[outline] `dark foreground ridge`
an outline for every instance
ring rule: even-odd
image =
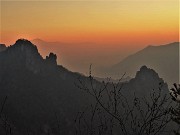
[[[7,47],[4,51],[0,52],[0,103],[4,103],[3,102],[6,96],[7,100],[0,116],[0,125],[4,122],[4,118],[7,118],[8,123],[11,125],[11,129],[14,135],[42,134],[65,135],[70,135],[74,134],[74,120],[78,112],[83,110],[88,105],[93,101],[93,97],[89,96],[89,94],[80,90],[77,86],[80,79],[86,86],[90,86],[89,78],[79,74],[69,71],[61,65],[57,65],[57,57],[54,53],[50,53],[45,59],[39,54],[37,47],[27,40],[23,39],[18,39],[14,45]],[[128,100],[131,100],[133,96],[135,91],[140,95],[147,95],[147,92],[154,88],[158,88],[160,83],[164,84],[164,93],[168,93],[167,86],[154,70],[150,69],[145,66],[143,66],[137,73],[136,77],[123,85],[122,91],[128,94]],[[93,80],[95,84],[93,84],[93,88],[99,89],[103,83]],[[0,127],[0,133],[5,134],[6,132],[3,127]]]

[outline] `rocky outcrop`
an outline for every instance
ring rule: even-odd
[[[146,81],[153,82],[158,81],[159,82],[163,81],[162,78],[158,77],[160,76],[152,69],[146,67],[148,66],[142,66],[140,69],[140,71],[137,71],[136,76],[135,75],[136,80],[141,81]]]
[[[43,58],[42,57],[39,53],[37,47],[34,45],[29,41],[25,39],[20,39],[18,40],[17,40],[15,44],[9,47],[8,46],[7,52],[9,55],[9,57],[13,57],[13,58],[16,62],[18,64],[22,66],[24,66],[28,69],[34,73],[37,73],[41,71],[41,66],[43,62]]]
[[[123,86],[124,91],[128,93],[126,94],[131,97],[133,97],[135,93],[140,96],[144,97],[149,96],[150,92],[151,94],[153,90],[155,90],[157,93],[159,89],[162,89],[163,92],[162,93],[166,94],[170,91],[168,91],[168,87],[167,83],[165,83],[163,79],[159,77],[158,73],[154,70],[149,68],[146,66],[142,66],[139,71],[136,72],[136,74],[135,78],[131,79],[129,82],[124,85]]]
[[[25,39],[18,39],[15,44],[8,47],[4,53],[4,54],[6,61],[17,66],[14,67],[21,66],[19,67],[23,67],[36,74],[37,73],[45,71],[43,70],[49,70],[46,68],[47,69],[43,68],[47,66],[44,65],[48,64],[50,66],[57,66],[57,64],[56,59],[57,61],[57,57],[55,54],[51,53],[44,60],[43,58],[38,51],[37,47],[29,41]],[[7,63],[6,65],[8,65]]]
[[[46,56],[46,61],[47,63],[52,65],[57,66],[57,55],[53,53],[50,53],[49,56]]]

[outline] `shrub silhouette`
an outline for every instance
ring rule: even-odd
[[[180,135],[180,89],[180,85],[174,84],[174,87],[169,90],[171,90],[170,95],[172,96],[172,100],[173,100],[177,103],[176,105],[172,110],[172,112],[171,110],[173,117],[172,115],[172,119],[176,124],[177,122],[177,124],[179,127],[175,132],[174,130],[175,135]]]

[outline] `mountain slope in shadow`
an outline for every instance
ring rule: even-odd
[[[176,82],[177,84],[179,81],[179,42],[175,42],[170,44],[158,46],[149,46],[142,50],[124,59],[124,60],[110,68],[108,72],[109,72],[111,76],[116,78],[119,76],[115,76],[120,73],[122,74],[125,72],[130,76],[134,76],[136,71],[141,67],[141,66],[146,65],[151,68],[155,69],[162,78],[171,85],[172,84]]]

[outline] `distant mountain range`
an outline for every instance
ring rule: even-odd
[[[38,46],[39,51],[44,58],[49,52],[55,52],[58,57],[57,62],[60,64],[62,64],[67,68],[73,71],[77,71],[86,74],[84,73],[89,73],[89,65],[98,58],[92,54],[97,51],[97,50],[93,48],[92,43],[94,46],[94,43],[89,42],[75,43],[57,42],[50,42],[39,39],[35,39],[31,41],[34,44]]]
[[[104,72],[108,72],[110,77],[115,78],[120,78],[119,74],[122,74],[126,72],[127,77],[128,76],[132,76],[133,77],[138,69],[142,66],[145,65],[156,70],[161,77],[170,85],[171,85],[176,82],[177,84],[179,81],[179,61],[179,42],[176,42],[165,45],[155,46],[149,46],[139,51],[138,52],[127,57],[123,60],[110,68]]]
[[[98,56],[93,55],[94,51],[97,51],[92,46],[93,43],[82,43],[76,44],[56,42],[46,42],[40,39],[36,39],[31,41],[36,44],[42,55],[46,56],[50,50],[56,53],[58,57],[58,63],[62,63],[66,67],[70,67],[75,71],[83,71],[80,73],[89,73],[88,69],[92,61],[93,64],[93,72],[99,81],[100,80],[107,80],[103,78],[110,77],[111,77],[111,81],[117,82],[125,72],[126,76],[131,78],[135,76],[136,71],[142,66],[145,65],[151,68],[156,70],[161,77],[170,85],[171,85],[176,82],[177,84],[179,81],[179,42],[176,42],[164,45],[154,46],[151,45],[125,58],[121,61],[113,66],[109,65],[109,67],[100,67],[102,68],[96,67],[97,63],[93,63],[94,60],[95,62],[97,58],[102,59],[100,58],[107,59],[102,55]],[[81,49],[81,51],[78,50],[79,46]],[[101,60],[99,61],[103,61],[105,60]],[[118,56],[117,53],[116,56]],[[77,57],[78,54],[78,59]]]
[[[89,71],[89,67],[91,63],[92,65],[92,71],[93,75],[103,78],[109,77],[111,76],[106,76],[106,72],[104,76],[99,75],[104,67],[108,67],[121,60],[126,56],[138,50],[138,48],[132,47],[131,48],[125,47],[121,48],[120,46],[116,45],[111,45],[101,44],[90,42],[78,42],[80,43],[74,42],[70,43],[66,42],[50,42],[40,39],[35,39],[30,41],[37,46],[39,51],[44,58],[49,52],[54,52],[58,57],[57,62],[72,71],[74,71],[82,73],[86,75],[88,75]],[[98,68],[99,69],[101,70],[99,72]]]
[[[57,64],[57,57],[55,53],[51,53],[44,59],[38,51],[36,46],[29,41],[24,39],[18,39],[14,45],[8,47],[0,52],[0,102],[1,104],[7,95],[7,101],[3,110],[4,117],[7,117],[9,122],[13,125],[12,132],[17,133],[14,135],[23,135],[27,134],[28,129],[28,134],[31,133],[37,132],[40,134],[46,134],[47,131],[53,134],[73,135],[74,120],[78,111],[85,107],[93,101],[92,97],[87,93],[78,88],[76,84],[78,84],[80,79],[84,82],[87,87],[92,84],[89,81],[89,77],[84,76],[78,73],[72,72],[63,67]],[[128,94],[128,99],[131,100],[135,92],[137,93],[137,96],[147,96],[151,89],[158,89],[160,83],[164,85],[163,89],[163,93],[168,93],[167,84],[158,75],[154,70],[150,69],[143,65],[137,73],[135,77],[128,82],[124,83],[119,83],[123,85],[122,90],[126,94]],[[95,84],[94,88],[98,89],[101,87],[102,83],[98,81],[93,80]],[[0,133],[4,133],[3,127],[0,126]],[[0,121],[1,124],[1,118]]]

